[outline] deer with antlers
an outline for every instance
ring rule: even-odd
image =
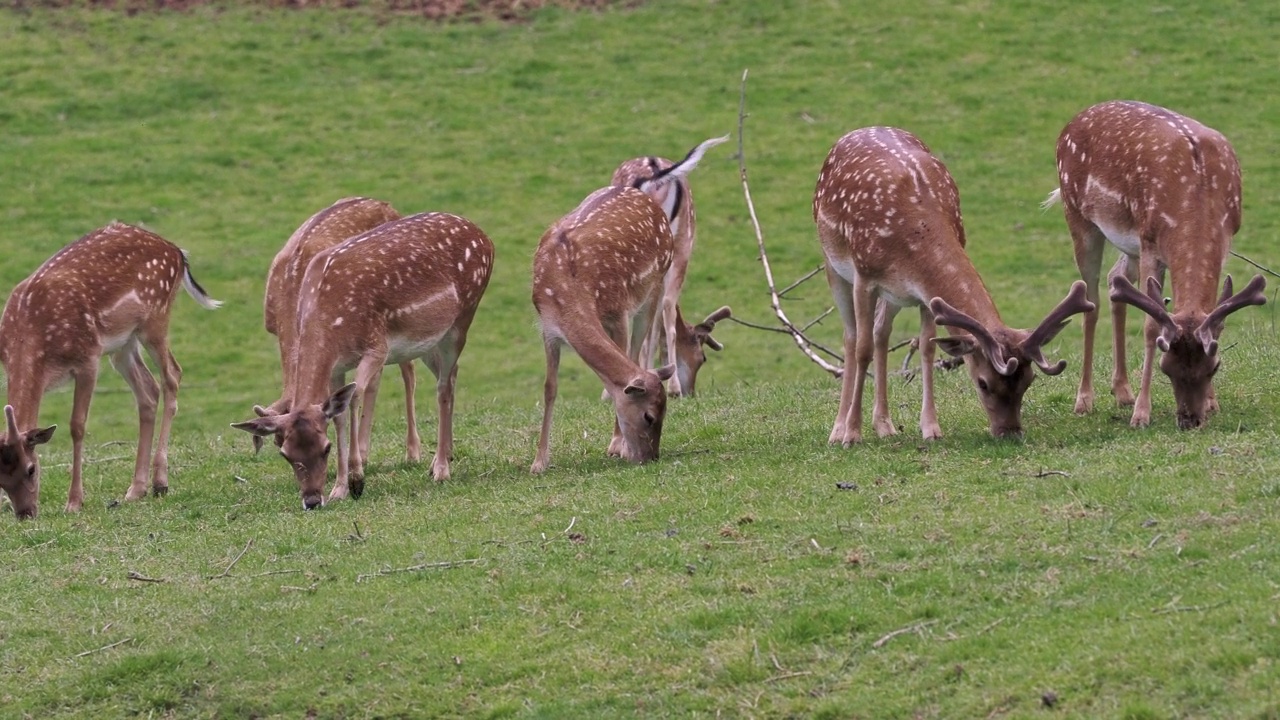
[[[663,383],[673,377],[677,368],[671,363],[655,371],[641,365],[641,346],[663,301],[663,284],[675,252],[670,220],[676,211],[676,193],[661,194],[694,169],[707,149],[723,140],[713,139],[700,144],[681,162],[640,183],[640,188],[612,185],[593,192],[572,211],[548,228],[541,238],[534,258],[532,300],[539,317],[547,363],[543,418],[537,454],[530,472],[542,473],[550,463],[549,441],[561,349],[567,343],[602,380],[615,408],[615,426],[607,454],[639,463],[657,459],[668,396]],[[661,206],[653,196],[668,198]]]
[[[290,387],[295,365],[292,361],[298,342],[297,314],[299,290],[310,260],[318,253],[355,236],[401,217],[389,203],[365,197],[353,197],[340,200],[313,215],[296,230],[273,260],[268,274],[264,302],[265,329],[278,339],[284,387]],[[415,462],[421,459],[421,443],[416,424],[415,400],[416,374],[412,360],[399,364],[406,392],[407,458]],[[287,412],[283,397],[267,407],[255,406],[253,411],[261,417]],[[261,436],[252,435],[255,451],[260,450],[263,440]]]
[[[183,250],[146,229],[116,222],[88,234],[59,251],[12,291],[0,320],[0,361],[7,373],[6,433],[0,445],[0,485],[7,493],[19,520],[37,515],[40,470],[35,447],[50,440],[56,426],[37,428],[41,398],[51,386],[68,379],[75,381],[70,428],[73,456],[66,512],[79,512],[83,502],[83,449],[87,420],[102,355],[108,355],[135,395],[139,414],[139,436],[133,479],[125,497],[132,501],[147,495],[149,465],[151,491],[158,497],[168,492],[168,444],[182,371],[169,349],[168,332],[171,309],[179,288],[183,288],[202,306],[211,310],[220,306],[196,283]],[[159,433],[155,438],[155,423],[161,388],[141,357],[144,348],[158,367],[163,383],[163,405]]]
[[[1048,375],[1059,375],[1067,363],[1050,364],[1042,349],[1065,326],[1070,316],[1093,308],[1084,298],[1084,283],[1077,281],[1068,295],[1033,331],[1007,328],[965,250],[966,241],[955,182],[940,160],[913,134],[896,128],[872,127],[851,132],[835,143],[820,172],[813,202],[814,216],[826,261],[828,283],[844,323],[845,362],[839,408],[829,441],[846,445],[861,441],[861,407],[865,375],[874,355],[875,389],[873,424],[880,437],[895,434],[887,399],[887,350],[893,319],[903,306],[920,306],[923,397],[919,427],[925,440],[941,437],[934,404],[932,368],[935,344],[951,355],[963,357],[988,417],[990,432],[997,437],[1022,435],[1021,400],[1034,378],[1032,364]],[[936,323],[952,329],[952,336],[934,339]]]
[[[1219,409],[1211,380],[1221,366],[1217,342],[1227,316],[1244,307],[1264,304],[1265,279],[1259,274],[1237,295],[1228,275],[1217,298],[1218,283],[1233,237],[1241,225],[1241,178],[1238,160],[1228,140],[1220,133],[1192,119],[1160,107],[1133,101],[1110,101],[1090,107],[1071,120],[1058,137],[1056,152],[1059,186],[1042,205],[1046,208],[1061,200],[1074,247],[1075,260],[1091,301],[1096,303],[1103,251],[1108,241],[1122,252],[1108,275],[1112,305],[1114,352],[1112,392],[1120,406],[1134,405],[1131,426],[1144,427],[1150,423],[1150,389],[1157,346],[1163,354],[1159,365],[1173,386],[1180,429],[1202,427],[1209,413]],[[1147,314],[1142,380],[1136,401],[1129,383],[1125,360],[1125,305],[1132,305]],[[1097,310],[1085,314],[1083,371],[1075,406],[1076,413],[1088,413],[1094,404],[1092,369]],[[1171,276],[1175,313],[1169,314],[1160,295],[1166,268]],[[1141,280],[1147,285],[1145,295],[1133,286]]]
[[[669,216],[674,249],[671,264],[663,278],[663,298],[661,308],[641,347],[641,362],[647,368],[656,347],[664,359],[675,364],[676,372],[668,382],[668,394],[674,397],[694,396],[698,371],[706,361],[704,346],[716,351],[722,351],[724,346],[711,336],[716,324],[731,316],[731,309],[725,306],[708,315],[702,322],[692,325],[683,320],[679,302],[694,245],[696,221],[693,198],[687,176],[668,183],[654,182],[679,164],[654,155],[626,160],[614,172],[610,185],[645,189]],[[701,153],[728,140],[726,136],[709,140],[690,152]]]
[[[330,444],[327,438],[328,420],[334,420],[338,450],[337,476],[328,500],[360,496],[364,488],[364,468],[368,455],[374,406],[383,367],[421,358],[436,378],[439,419],[437,446],[430,473],[438,482],[449,478],[453,442],[452,419],[458,360],[492,271],[494,245],[478,227],[462,217],[445,213],[423,213],[388,222],[317,254],[308,265],[299,290],[297,314],[298,340],[285,401],[286,411],[232,425],[255,435],[273,438],[283,457],[293,468],[307,511],[323,505]],[[353,420],[347,442],[347,416],[355,418],[362,403],[358,429]],[[346,372],[355,369],[355,382],[344,386]]]

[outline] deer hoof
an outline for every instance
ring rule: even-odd
[[[357,476],[353,474],[349,479],[348,487],[351,499],[359,499],[362,495],[365,488],[365,482],[362,475]]]
[[[154,497],[163,497],[167,496],[169,489],[167,485],[154,485],[152,489],[152,493]]]

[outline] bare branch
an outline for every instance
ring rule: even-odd
[[[357,583],[376,577],[405,572],[417,572],[430,569],[445,569],[480,563],[484,558],[450,561],[434,562],[399,568],[386,568],[367,574],[359,574],[356,579]]]
[[[209,579],[217,579],[229,576],[230,572],[253,544],[254,540],[250,538],[242,550],[233,560],[222,573],[218,575],[210,576]]]
[[[1261,270],[1275,277],[1280,278],[1280,274],[1277,273],[1269,268],[1262,265],[1245,256],[1234,251],[1229,251],[1231,255],[1240,259],[1260,270]]]
[[[72,657],[77,658],[82,657],[100,652],[128,643],[132,642],[134,638],[130,637],[101,647],[81,652]]]
[[[154,583],[162,583],[166,581],[160,578],[153,578],[145,576],[135,571],[129,571],[127,575],[128,579],[141,582]]]
[[[926,627],[938,623],[937,619],[927,621],[914,624],[891,632],[885,635],[873,643],[873,649],[879,649],[892,639],[900,635],[919,631]]]
[[[785,288],[778,292],[778,297],[783,297],[789,292],[825,269],[825,264],[820,264],[818,267],[803,276]]]
[[[745,120],[746,83],[749,71],[744,70],[741,83],[738,125],[738,154],[740,175],[747,207],[754,229],[760,253],[760,259],[763,267],[771,298],[771,305],[782,324],[793,338],[799,348],[815,363],[836,377],[840,377],[843,371],[820,357],[812,350],[811,343],[804,335],[788,318],[782,308],[766,252],[763,235],[750,193],[745,155],[743,135]]]
[[[835,310],[834,306],[830,307],[814,319],[802,327],[801,330],[803,332],[818,324]]]

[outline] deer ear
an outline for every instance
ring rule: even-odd
[[[245,431],[257,437],[262,437],[278,433],[280,429],[277,415],[257,419],[231,424],[231,427]]]
[[[673,377],[676,371],[676,367],[674,364],[670,364],[654,370],[661,381],[666,381]]]
[[[334,392],[324,403],[322,410],[326,418],[331,419],[347,411],[350,405],[356,389],[356,383],[351,383]]]
[[[959,358],[972,353],[978,350],[978,345],[972,338],[962,337],[935,337],[933,341],[935,345],[949,355]]]
[[[629,396],[634,396],[646,394],[646,389],[643,382],[643,377],[637,377],[630,382],[624,389],[624,393]]]
[[[35,429],[27,432],[24,439],[25,443],[28,448],[32,448],[38,445],[48,443],[51,439],[57,427],[55,424],[46,428],[40,429]]]

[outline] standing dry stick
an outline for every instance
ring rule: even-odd
[[[741,182],[743,186],[745,200],[754,229],[760,254],[761,261],[770,292],[772,308],[786,330],[793,338],[798,347],[815,363],[836,377],[840,377],[844,370],[829,363],[817,355],[811,347],[813,343],[790,321],[781,307],[780,297],[775,284],[766,251],[762,231],[755,210],[749,188],[743,136],[745,120],[745,90],[748,71],[744,70],[741,83],[738,125],[738,156]]]

